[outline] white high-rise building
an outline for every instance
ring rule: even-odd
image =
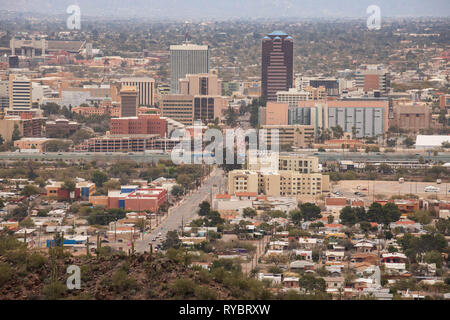
[[[153,106],[154,102],[155,85],[155,81],[153,78],[145,77],[134,77],[130,78],[122,78],[120,81],[122,86],[133,86],[137,88],[138,92],[138,105]]]
[[[171,74],[171,93],[174,94],[179,93],[179,80],[185,78],[187,74],[196,74],[203,73],[201,74],[209,73],[209,47],[206,45],[198,45],[185,43],[180,45],[171,45],[170,48]]]
[[[22,76],[11,74],[9,80],[9,110],[14,112],[25,111],[30,111],[32,107],[32,85],[31,81],[27,78]]]

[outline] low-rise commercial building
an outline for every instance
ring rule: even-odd
[[[68,190],[64,185],[64,182],[54,181],[45,187],[46,191],[47,197],[51,198],[64,199],[77,199],[81,198],[87,201],[95,192],[95,184],[87,181],[77,182],[73,191]]]
[[[46,143],[52,139],[42,138],[23,138],[18,140],[14,141],[14,147],[22,151],[25,150],[39,150],[39,152],[44,152]]]
[[[45,126],[45,128],[46,136],[50,138],[64,138],[69,136],[76,132],[81,126],[78,122],[72,121],[70,121],[66,119],[57,119],[54,121],[46,121]]]
[[[113,208],[119,208],[128,211],[132,211],[141,212],[146,211],[157,212],[162,204],[164,204],[167,200],[167,193],[165,189],[161,188],[139,188],[136,186],[123,186],[120,191],[108,191],[108,209]]]

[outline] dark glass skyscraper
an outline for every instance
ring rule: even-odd
[[[277,101],[276,93],[279,91],[287,91],[288,89],[293,87],[293,38],[282,31],[275,31],[265,36],[262,42],[262,95],[269,101]]]

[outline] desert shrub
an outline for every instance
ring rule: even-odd
[[[41,268],[39,267],[43,266],[47,262],[47,258],[44,256],[38,253],[33,253],[29,255],[28,258],[27,266],[29,270]]]
[[[49,284],[45,286],[44,285],[43,292],[44,295],[47,300],[56,300],[62,298],[65,293],[67,289],[65,285],[57,281],[54,281]]]
[[[137,290],[139,287],[135,279],[134,279],[127,274],[126,271],[122,270],[118,270],[113,276],[111,280],[111,288],[117,292],[125,292],[129,290]]]
[[[197,286],[194,290],[196,298],[197,298],[201,300],[213,300],[217,299],[217,296],[215,292],[209,288],[201,286]]]
[[[26,250],[22,249],[17,249],[15,250],[11,250],[6,252],[5,255],[6,259],[16,265],[17,265],[21,266],[26,264],[27,262],[27,254]]]
[[[198,278],[200,282],[205,283],[207,283],[211,281],[212,280],[212,276],[210,272],[207,270],[202,268],[199,272],[198,274]]]
[[[172,284],[171,289],[172,291],[177,297],[182,298],[186,298],[190,297],[194,294],[196,285],[195,284],[192,280],[188,279],[178,279]]]
[[[4,263],[0,263],[0,287],[4,285],[12,276],[13,273],[11,268],[8,264]]]

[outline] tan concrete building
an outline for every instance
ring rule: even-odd
[[[231,195],[244,192],[262,194],[269,196],[317,196],[330,191],[330,187],[329,176],[318,173],[301,173],[289,170],[283,170],[270,172],[266,171],[238,170],[233,170],[228,173],[228,193]]]
[[[189,95],[172,94],[168,94],[163,96],[160,104],[161,112],[162,116],[170,118],[181,123],[185,125],[193,125],[193,96]]]
[[[284,152],[280,153],[269,152],[264,155],[264,158],[254,158],[254,161],[250,161],[249,157],[246,158],[247,162],[247,169],[252,170],[260,171],[261,170],[268,170],[272,165],[272,161],[278,161],[278,170],[285,170],[294,171],[300,173],[315,173],[319,172],[319,161],[317,157],[311,156],[295,153],[288,153]]]
[[[431,120],[431,112],[428,106],[423,104],[415,105],[411,102],[394,102],[394,119],[390,120],[390,125],[395,125],[406,130],[417,132],[421,130],[430,128]]]
[[[204,123],[213,122],[215,118],[222,119],[223,113],[227,108],[228,102],[224,97],[220,96],[198,95],[169,94],[162,96],[160,106],[162,116],[167,117],[186,125],[193,125],[195,120],[200,120]]]
[[[297,172],[302,173],[315,173],[319,172],[319,161],[317,157],[309,156],[293,153],[280,153],[279,158],[279,170],[288,170]]]
[[[261,108],[260,113],[260,121],[261,125],[288,125],[288,118],[289,104],[286,102],[267,102],[266,106],[265,108]]]
[[[314,142],[315,133],[315,129],[313,125],[264,125],[261,127],[267,131],[262,135],[264,140],[266,139],[268,145],[271,145],[275,132],[274,130],[278,130],[279,144],[281,150],[282,145],[287,145],[298,148],[303,148],[307,147]]]
[[[259,182],[258,175],[257,171],[245,170],[233,170],[228,173],[228,194],[233,195],[240,192],[247,192],[258,193],[259,188],[258,187]]]
[[[18,116],[7,116],[0,120],[0,134],[6,142],[12,141],[12,138],[15,126],[17,125],[17,129],[19,130],[20,136],[25,137],[43,137],[43,126],[45,122],[46,118],[31,118],[31,116],[26,117],[24,114],[22,117]]]
[[[185,78],[179,81],[180,94],[189,95],[205,95],[218,96],[222,95],[222,81],[218,77],[217,70],[212,69],[209,73],[193,74],[187,74]]]
[[[36,149],[40,151],[40,152],[44,152],[45,150],[45,144],[52,139],[42,138],[22,138],[22,139],[14,141],[14,147],[19,149],[22,150],[29,150]]]
[[[122,78],[120,81],[123,86],[133,86],[137,88],[138,92],[138,105],[150,106],[154,106],[155,86],[155,81],[153,78],[145,77],[133,77],[129,78]]]

